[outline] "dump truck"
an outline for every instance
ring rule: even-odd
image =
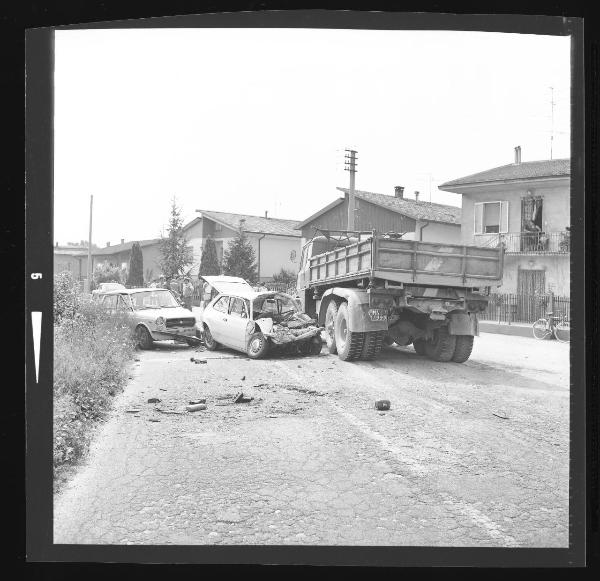
[[[502,284],[504,252],[502,247],[496,248],[410,240],[397,233],[379,234],[375,231],[349,231],[317,230],[312,238],[303,246],[297,280],[297,288],[304,311],[324,326],[329,352],[346,361],[375,359],[384,345],[413,346],[417,354],[442,362],[465,362],[471,354],[474,338],[479,334],[477,315],[486,309],[491,288]]]

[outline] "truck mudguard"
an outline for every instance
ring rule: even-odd
[[[349,331],[354,332],[380,331],[389,329],[387,320],[379,321],[372,321],[369,315],[369,296],[366,290],[352,288],[336,287],[325,291],[322,297],[319,309],[319,324],[324,324],[327,307],[333,296],[338,297],[346,301],[348,305],[349,321],[348,320]]]
[[[478,323],[477,316],[473,313],[469,314],[465,313],[451,313],[449,316],[449,331],[450,335],[464,335],[477,336],[479,335],[478,328]]]

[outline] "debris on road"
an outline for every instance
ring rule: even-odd
[[[192,357],[191,356],[190,361],[196,364],[206,364],[207,362],[207,360],[203,359],[199,359]]]
[[[159,403],[162,401],[158,398],[154,397],[147,399],[147,403]]]
[[[245,375],[240,379],[243,381],[246,379]]]
[[[126,411],[126,413],[138,413],[142,410],[138,409],[129,409],[124,411]]]
[[[165,388],[159,388],[159,390],[163,391],[167,391],[167,389]]]
[[[254,388],[258,388],[268,386],[268,384],[266,383],[259,383],[261,384],[257,384],[253,385]]]
[[[159,412],[164,414],[177,415],[185,415],[185,413],[183,412],[171,410],[164,410],[161,408],[155,408],[155,410]]]
[[[206,402],[206,398],[202,398],[200,399],[195,400],[191,400],[188,402],[190,405],[201,404],[205,404]]]
[[[388,400],[377,400],[375,403],[375,409],[383,411],[391,409],[390,408],[390,401]]]
[[[190,405],[186,406],[186,410],[189,412],[194,412],[207,409],[207,406],[204,404],[193,404],[195,405]]]
[[[233,403],[247,403],[253,400],[255,398],[251,397],[248,397],[244,396],[243,392],[238,392],[234,397],[233,399]]]
[[[502,411],[498,411],[500,412],[492,412],[492,415],[502,419],[509,419],[506,413]]]

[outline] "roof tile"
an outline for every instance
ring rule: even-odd
[[[294,229],[298,222],[297,220],[291,220],[272,218],[267,218],[258,216],[211,211],[199,210],[197,211],[204,216],[222,223],[235,230],[239,227],[239,223],[241,219],[245,220],[244,230],[248,232],[281,235],[297,237],[301,236],[300,232]]]

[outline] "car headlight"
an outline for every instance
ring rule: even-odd
[[[165,319],[162,317],[158,317],[155,322],[156,326],[160,328],[164,327],[165,325]]]

